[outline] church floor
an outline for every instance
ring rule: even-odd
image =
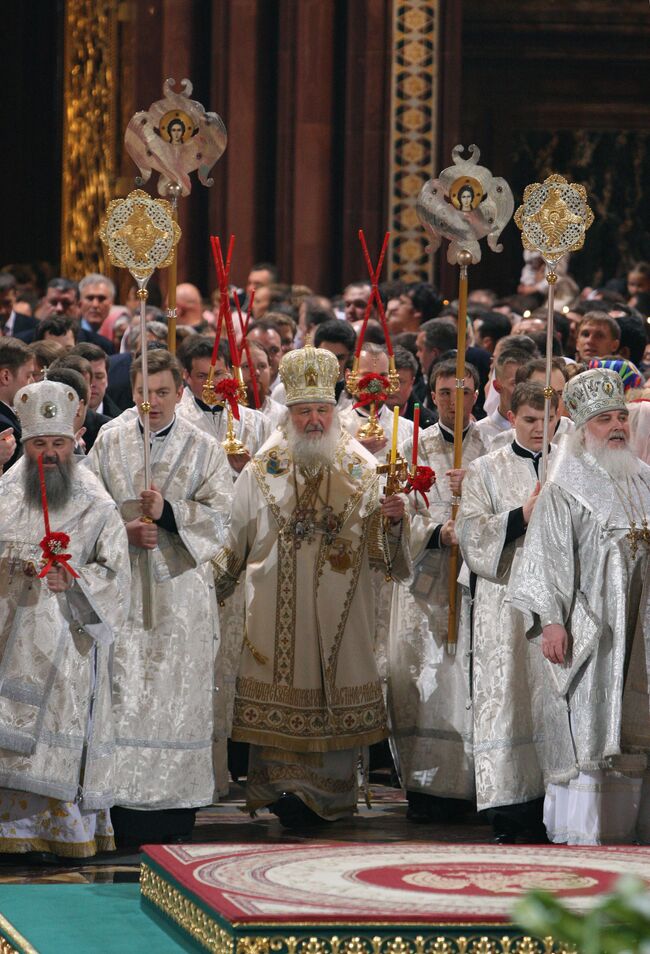
[[[243,788],[233,784],[229,796],[218,805],[204,809],[198,814],[192,840],[197,843],[221,843],[300,844],[316,839],[346,842],[442,842],[455,844],[492,842],[492,829],[472,816],[464,824],[442,825],[417,825],[406,821],[406,801],[402,791],[381,783],[382,777],[379,773],[371,787],[372,809],[360,803],[358,815],[351,821],[332,824],[309,835],[289,833],[281,827],[277,818],[264,810],[253,820],[243,810]],[[33,868],[3,865],[0,858],[0,883],[13,884],[93,884],[138,882],[140,855],[118,851],[87,862],[77,860],[60,867],[53,866]]]

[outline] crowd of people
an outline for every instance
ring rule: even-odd
[[[89,856],[116,846],[189,839],[197,810],[227,793],[231,776],[245,778],[247,809],[272,811],[286,828],[317,829],[353,814],[368,774],[368,751],[388,740],[395,776],[406,793],[409,822],[450,824],[477,810],[492,824],[497,842],[593,844],[650,840],[650,613],[648,581],[650,490],[650,332],[650,264],[641,262],[602,288],[579,289],[566,272],[556,285],[550,389],[546,386],[547,290],[542,263],[529,254],[516,293],[504,298],[485,288],[469,292],[464,376],[457,376],[458,306],[427,283],[379,285],[390,342],[364,280],[328,299],[303,286],[281,284],[273,264],[255,264],[238,296],[251,317],[244,337],[233,303],[236,356],[225,338],[214,345],[223,303],[186,283],[176,289],[177,350],[168,350],[167,317],[154,285],[149,293],[144,356],[135,288],[118,304],[114,282],[102,274],[51,278],[42,289],[24,269],[0,271],[0,852],[18,861]],[[436,482],[425,492],[387,493],[385,467],[393,444],[406,462],[433,469]],[[379,430],[365,427],[373,413],[349,381],[352,370],[381,382],[374,401]],[[237,407],[216,396],[239,364],[247,399]],[[462,466],[454,467],[454,405],[463,387]],[[144,414],[149,421],[151,481],[145,485]],[[545,405],[549,404],[549,446],[544,448]],[[392,350],[398,386],[389,388]]]

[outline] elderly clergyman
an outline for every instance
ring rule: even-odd
[[[130,569],[126,531],[113,501],[90,472],[75,463],[73,423],[78,404],[77,393],[65,384],[46,381],[21,388],[14,401],[22,426],[24,456],[0,481],[0,806],[0,858],[16,853],[23,861],[43,862],[53,855],[78,858],[115,847],[108,808],[113,804],[114,766],[114,739],[109,680],[109,655],[113,639],[127,620],[130,585]],[[45,563],[41,546],[45,533],[38,460],[41,454],[51,532],[67,534],[70,572],[63,562]]]
[[[522,556],[511,577],[509,599],[526,614],[529,629],[533,624],[533,613],[541,626],[529,634],[540,645],[544,658],[532,648],[531,660],[546,669],[532,710],[540,709],[539,753],[546,784],[544,819],[550,840],[560,843],[595,844],[650,839],[650,780],[646,759],[650,748],[650,710],[648,692],[650,645],[647,581],[650,546],[650,469],[629,449],[629,425],[621,378],[611,370],[593,369],[576,376],[564,387],[564,401],[576,427],[539,498],[528,529]]]
[[[375,606],[370,572],[375,569],[395,579],[405,579],[410,572],[402,496],[383,497],[374,457],[338,423],[334,390],[339,374],[337,359],[325,349],[306,348],[286,354],[279,370],[287,393],[288,418],[247,465],[235,485],[230,542],[214,562],[217,588],[222,596],[230,593],[240,574],[245,571],[247,626],[237,682],[232,739],[251,743],[246,804],[250,811],[266,806],[288,827],[337,820],[355,812],[357,797],[357,763],[360,747],[383,739],[387,732],[382,690],[373,652]]]

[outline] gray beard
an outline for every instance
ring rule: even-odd
[[[298,432],[289,417],[287,421],[287,438],[289,451],[295,464],[304,470],[313,473],[324,467],[330,467],[334,463],[336,450],[340,434],[340,425],[336,410],[330,429],[326,434],[314,435],[309,436]]]
[[[617,449],[609,447],[607,441],[598,440],[585,431],[584,436],[584,449],[594,457],[598,463],[612,478],[617,479],[634,476],[639,473],[640,467],[638,458],[630,449],[628,444],[624,447]]]
[[[44,474],[48,508],[52,511],[62,509],[69,501],[72,495],[72,491],[74,460],[72,456],[67,460],[59,462],[56,470],[46,470]],[[33,508],[41,508],[42,504],[38,465],[36,461],[25,458],[24,492],[27,504]]]

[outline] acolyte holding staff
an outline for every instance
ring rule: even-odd
[[[456,367],[456,392],[453,440],[453,468],[458,471],[463,465],[463,423],[468,282],[468,266],[481,260],[480,239],[487,237],[488,245],[495,253],[503,250],[497,239],[512,215],[514,203],[511,191],[505,180],[493,177],[488,169],[477,164],[481,153],[474,144],[469,147],[471,159],[462,159],[463,147],[459,145],[452,150],[453,165],[443,170],[437,179],[432,179],[423,186],[418,201],[418,213],[431,240],[431,251],[439,248],[443,237],[450,241],[447,256],[449,263],[459,265],[458,328]],[[447,650],[450,655],[455,654],[457,639],[457,596],[458,546],[453,545],[450,555],[449,590],[449,606]],[[454,494],[451,520],[455,520],[460,502],[460,487]]]

